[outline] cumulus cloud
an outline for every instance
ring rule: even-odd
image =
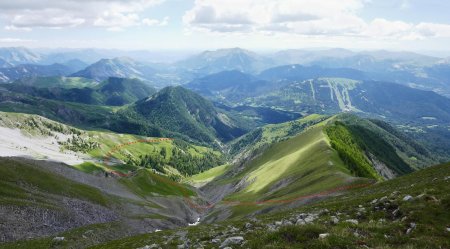
[[[2,9],[0,16],[7,24],[5,28],[9,30],[30,30],[33,28],[59,28],[74,27],[82,25],[91,25],[106,28],[110,30],[119,30],[128,27],[141,25],[142,23],[139,13],[150,7],[157,5],[165,0],[42,0],[38,1],[26,0],[15,0],[13,1],[0,1],[0,9]]]
[[[324,0],[320,1],[314,0],[231,0],[224,1],[218,0],[196,0],[194,6],[191,10],[187,11],[183,18],[184,23],[191,28],[214,32],[220,32],[224,27],[228,27],[227,31],[234,28],[238,31],[278,31],[294,31],[310,33],[333,33],[339,30],[347,32],[354,29],[360,25],[361,21],[355,14],[363,5],[361,0]]]
[[[429,37],[450,37],[450,25],[444,24],[422,23],[416,24],[395,20],[388,20],[381,18],[376,18],[368,22],[360,17],[361,10],[370,0],[289,0],[196,0],[193,7],[184,14],[183,19],[186,28],[189,32],[196,31],[215,33],[231,32],[245,34],[294,34],[305,36],[365,37],[370,38],[374,37],[382,39],[423,39]],[[403,1],[404,5],[409,4],[409,1]]]

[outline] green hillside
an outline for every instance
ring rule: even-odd
[[[344,114],[330,117],[313,115],[298,120],[276,125],[268,125],[248,134],[231,144],[230,148],[231,153],[235,152],[235,164],[220,173],[202,188],[206,193],[213,192],[230,185],[235,187],[224,198],[225,203],[219,203],[219,206],[231,211],[231,217],[247,215],[260,209],[265,210],[278,209],[280,205],[275,202],[288,202],[300,197],[353,185],[389,179],[412,172],[414,167],[435,162],[431,153],[419,144],[412,141],[405,135],[394,128],[380,121],[363,119],[353,115]],[[265,205],[248,207],[238,204],[242,202],[247,203],[263,202]],[[212,212],[209,216],[214,217],[218,214]],[[229,202],[237,204],[228,207]],[[205,178],[199,175],[200,179]]]
[[[38,88],[68,88],[66,89],[75,88],[86,88],[84,87],[95,88],[99,83],[93,80],[80,77],[68,77],[52,76],[50,77],[44,77],[24,78],[17,80],[11,84],[19,85],[30,86]]]
[[[29,164],[7,159],[1,159],[0,176],[0,199],[2,204],[23,205],[52,206],[55,208],[59,207],[52,204],[52,199],[46,199],[47,195],[51,194],[75,198],[82,199],[105,206],[109,202],[108,198],[97,189],[65,179],[62,179],[56,175],[41,169],[33,167]],[[25,183],[30,186],[21,186],[20,182]]]
[[[449,177],[450,164],[443,164],[415,172],[408,175],[360,189],[352,190],[339,196],[330,198],[320,202],[273,214],[260,215],[249,219],[238,219],[186,228],[139,235],[113,241],[93,247],[94,248],[141,248],[147,245],[160,245],[166,248],[175,248],[179,245],[183,245],[185,241],[190,241],[194,247],[216,248],[229,237],[242,236],[245,248],[357,248],[361,247],[378,248],[446,248],[450,246],[448,238],[448,226],[450,219],[448,212],[450,200]],[[304,217],[312,220],[302,224],[295,224],[299,219],[304,221]],[[404,201],[406,196],[411,196],[410,200]]]
[[[70,102],[33,96],[33,88],[29,94],[24,87],[16,86],[20,91],[0,91],[0,111],[36,114],[64,123],[87,129],[106,129],[114,132],[159,137],[172,137],[199,144],[220,147],[221,143],[229,141],[244,134],[250,130],[274,121],[265,117],[275,112],[261,111],[240,117],[236,112],[232,113],[214,107],[212,103],[199,95],[180,87],[168,87],[151,96],[128,105],[118,107]],[[88,96],[81,93],[69,95],[76,98],[87,97],[86,102],[95,103],[107,101],[106,97],[117,100],[123,104],[122,100],[132,101],[131,94],[135,99],[143,96],[137,94],[147,94],[138,87],[134,87],[131,83],[137,80],[110,79],[109,84],[98,86],[107,92],[104,93],[90,88],[75,89],[84,92],[89,92]],[[121,93],[121,97],[117,99],[114,94],[116,88],[129,83],[133,87]],[[278,113],[278,120],[289,120],[299,115],[288,115],[288,113]],[[42,88],[47,92],[51,88]]]
[[[90,175],[73,169],[60,163],[56,163],[17,158],[0,158],[0,209],[9,212],[9,216],[2,216],[2,225],[12,229],[0,228],[2,232],[2,241],[21,240],[63,233],[67,236],[81,229],[84,233],[82,244],[96,243],[130,235],[130,233],[148,232],[160,227],[173,228],[191,221],[182,215],[193,211],[181,198],[196,195],[194,191],[183,185],[175,182],[164,176],[155,174],[145,169],[138,171],[134,176],[117,179]],[[29,242],[25,241],[11,244],[12,248],[46,248],[57,246],[50,237]],[[91,229],[104,236],[97,238],[85,233]],[[0,248],[10,247],[0,243]]]
[[[4,84],[3,87],[15,93],[19,93],[41,98],[69,102],[73,102],[94,105],[123,106],[154,94],[156,90],[137,79],[109,78],[100,83],[90,80],[82,78],[50,77],[44,78],[36,78],[24,79],[17,81],[12,84]]]
[[[0,112],[0,127],[11,129],[19,129],[21,134],[0,141],[5,144],[12,144],[10,149],[16,149],[15,140],[21,137],[29,139],[39,145],[41,139],[50,139],[48,145],[34,146],[29,150],[29,156],[38,156],[40,151],[46,153],[45,147],[55,147],[54,152],[62,158],[67,154],[78,153],[87,161],[73,167],[85,172],[96,174],[104,172],[117,171],[125,174],[135,171],[139,168],[149,168],[170,176],[174,179],[179,179],[185,176],[199,173],[213,167],[223,164],[224,160],[222,153],[209,148],[191,144],[184,141],[124,134],[101,131],[92,131],[82,130],[35,115],[15,113],[6,113]],[[28,150],[24,150],[23,155],[27,154]],[[49,157],[56,161],[58,159]],[[43,158],[47,155],[42,154]]]
[[[338,186],[352,181],[350,173],[335,151],[330,146],[328,139],[323,131],[323,125],[315,125],[300,134],[288,140],[276,143],[264,152],[261,156],[256,158],[246,165],[244,170],[234,177],[238,179],[246,178],[249,183],[248,186],[233,194],[227,197],[227,200],[268,200],[288,198],[318,192]],[[279,189],[275,186],[283,186]]]
[[[133,106],[128,109],[128,112],[136,112],[141,119],[161,128],[187,134],[191,137],[201,141],[209,142],[213,142],[216,137],[224,141],[228,141],[245,133],[245,130],[235,126],[235,122],[226,115],[217,111],[211,103],[199,95],[192,92],[181,87],[166,87],[154,95],[146,99],[136,102]]]

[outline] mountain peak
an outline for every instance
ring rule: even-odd
[[[204,75],[223,71],[236,70],[247,73],[254,73],[273,66],[272,60],[257,54],[251,51],[240,48],[227,48],[225,49],[220,49],[212,51],[206,51],[179,62],[178,65],[199,73]]]

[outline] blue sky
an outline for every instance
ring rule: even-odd
[[[36,0],[0,0],[0,46],[17,46],[53,48],[60,47],[77,48],[94,47],[98,48],[143,49],[197,50],[230,47],[241,47],[256,50],[296,48],[340,47],[354,49],[379,49],[429,51],[449,51],[450,37],[450,1],[426,0],[195,0]]]

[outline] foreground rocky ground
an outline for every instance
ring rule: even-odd
[[[234,248],[450,248],[450,177],[450,163],[429,168],[403,177],[381,183],[362,189],[350,191],[344,195],[335,197],[307,206],[292,211],[228,221],[214,224],[204,224],[173,230],[166,230],[113,241],[95,246],[93,248]],[[87,247],[94,244],[99,235],[108,234],[107,230],[113,231],[111,223],[105,224],[63,233],[57,236],[11,244],[2,244],[0,248],[68,248]],[[234,208],[246,208],[237,206]]]

